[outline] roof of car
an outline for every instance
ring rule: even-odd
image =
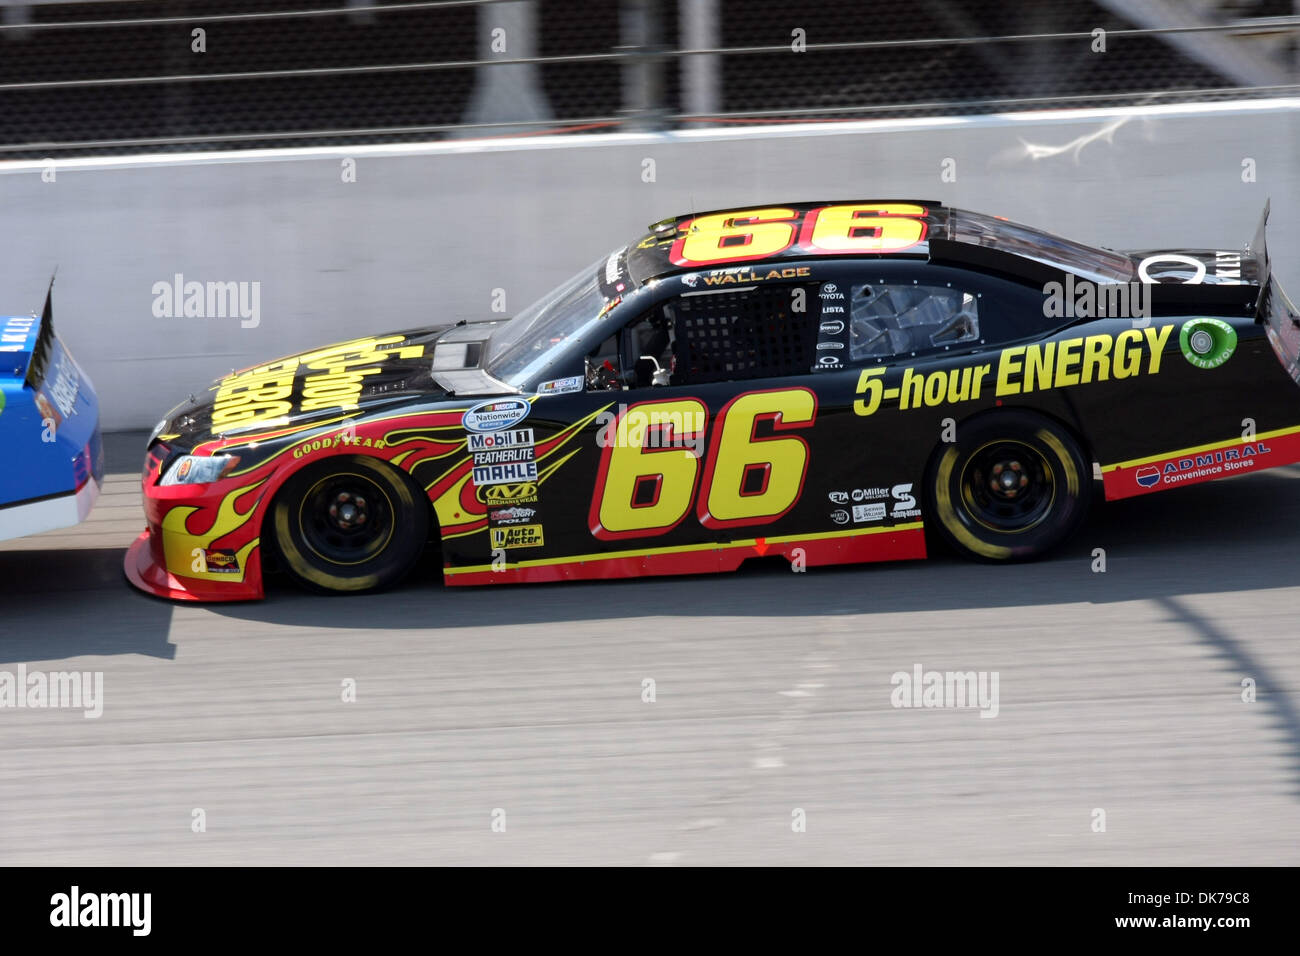
[[[893,200],[849,200],[785,203],[708,210],[671,217],[651,224],[645,234],[628,247],[628,265],[637,281],[706,268],[725,268],[749,263],[780,261],[827,253],[808,247],[815,223],[809,213],[831,207],[857,207],[864,213],[878,210],[922,224],[921,237],[903,249],[886,251],[844,251],[839,255],[896,255],[923,258],[929,256],[929,242],[933,239],[948,239],[951,208],[932,200],[897,199]],[[752,255],[701,263],[682,256],[682,242],[693,236],[715,246],[724,241],[723,231],[735,228],[724,224],[744,225],[748,221],[758,225],[770,222],[787,224],[793,240],[777,251],[761,255]]]
[[[1073,276],[1101,283],[1141,281],[1152,285],[1157,304],[1250,310],[1260,284],[1262,255],[1197,251],[1126,252],[1088,245],[998,216],[978,213],[923,199],[870,199],[769,204],[689,213],[650,224],[648,232],[626,249],[625,260],[617,254],[610,259],[606,272],[622,276],[624,268],[636,283],[692,272],[734,271],[793,260],[872,259],[891,258],[921,260],[995,274],[1041,287]],[[1196,263],[1213,262],[1222,258],[1223,275],[1217,267],[1210,273]],[[1159,266],[1157,279],[1142,273],[1150,263]],[[1176,274],[1189,268],[1201,270],[1195,279]],[[610,279],[611,288],[620,294],[624,286]]]

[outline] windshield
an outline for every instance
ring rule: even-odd
[[[1081,244],[1032,228],[997,218],[963,210],[954,212],[953,237],[956,241],[996,248],[1102,282],[1127,282],[1135,279],[1135,269],[1130,258],[1122,254]]]
[[[556,347],[582,332],[600,318],[605,300],[598,283],[598,271],[607,260],[603,257],[599,261],[580,271],[565,283],[543,296],[496,331],[489,342],[487,369],[494,377],[517,388],[554,361]]]

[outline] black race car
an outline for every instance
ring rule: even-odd
[[[167,415],[150,438],[143,481],[148,525],[126,558],[129,579],[145,591],[173,598],[223,600],[261,598],[268,559],[309,588],[343,592],[379,589],[403,577],[430,541],[440,547],[445,578],[452,585],[730,570],[754,556],[782,555],[798,566],[925,557],[927,526],[968,556],[992,560],[1033,559],[1065,539],[1082,519],[1099,474],[1107,498],[1122,498],[1300,461],[1300,319],[1270,274],[1262,229],[1245,249],[1120,252],[1087,246],[1014,223],[924,200],[802,203],[704,213],[660,221],[638,240],[587,267],[513,319],[370,336],[233,373]]]

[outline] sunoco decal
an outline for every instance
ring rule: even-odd
[[[528,416],[531,407],[528,402],[522,399],[501,399],[478,404],[465,412],[462,421],[464,426],[468,431],[482,433],[510,429]]]

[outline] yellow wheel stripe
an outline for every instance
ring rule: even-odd
[[[956,510],[952,502],[950,492],[950,479],[955,462],[959,455],[955,447],[949,446],[940,460],[936,474],[935,491],[940,520],[944,526],[961,544],[972,552],[991,559],[1000,559],[1009,557],[1012,553],[1010,548],[986,543],[978,538],[956,518]]]

